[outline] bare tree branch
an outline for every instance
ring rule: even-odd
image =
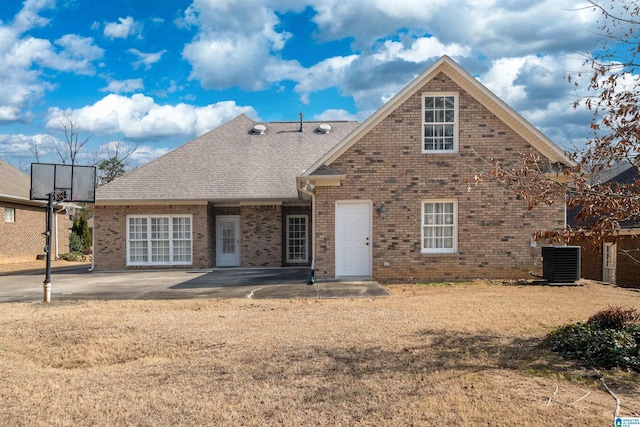
[[[62,164],[67,164],[68,160],[72,166],[76,164],[77,156],[79,152],[89,141],[92,137],[92,134],[86,135],[81,133],[81,128],[74,117],[66,113],[58,119],[64,133],[66,146],[64,148],[60,147],[56,147],[57,153],[60,158]]]

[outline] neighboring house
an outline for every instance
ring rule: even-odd
[[[44,254],[45,238],[42,233],[46,231],[46,210],[44,201],[30,201],[30,177],[19,171],[6,163],[0,161],[0,263],[34,261],[38,255]],[[53,221],[52,250],[52,256],[57,257],[58,253],[65,253],[69,251],[69,231],[70,223],[68,217],[58,207]]]
[[[620,224],[620,229],[617,235],[607,238],[601,245],[595,246],[587,239],[573,239],[572,244],[581,245],[581,277],[588,279],[596,280],[625,287],[640,288],[640,236],[640,223],[627,221]],[[616,167],[599,174],[591,179],[602,183],[613,182],[621,184],[634,184],[640,177],[638,170],[627,161],[619,163]],[[569,225],[576,227],[577,224],[574,215],[578,212],[574,210],[568,212]]]
[[[96,271],[138,268],[203,268],[220,266],[271,267],[312,264],[317,277],[372,276],[378,278],[520,277],[539,268],[539,249],[530,243],[533,230],[564,227],[563,202],[532,210],[491,179],[477,185],[464,183],[490,158],[516,165],[522,153],[535,151],[552,164],[570,164],[564,152],[447,56],[439,59],[362,124],[351,122],[295,123],[257,123],[242,115],[98,190],[94,216],[94,261]]]

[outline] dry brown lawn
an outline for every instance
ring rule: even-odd
[[[640,293],[593,283],[578,287],[504,286],[498,283],[480,282],[448,286],[390,285],[391,298],[331,300],[256,300],[104,301],[0,304],[0,425],[138,425],[143,426],[194,425],[394,426],[467,425],[612,425],[615,400],[603,388],[592,371],[577,367],[538,347],[542,337],[553,328],[566,323],[586,320],[592,313],[611,305],[640,308]],[[621,401],[621,416],[632,416],[640,412],[640,386],[637,375],[616,371],[604,372],[606,382]]]

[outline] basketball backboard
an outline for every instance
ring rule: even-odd
[[[80,202],[95,203],[95,194],[96,170],[95,166],[85,166],[36,163],[32,163],[31,168],[31,185],[30,200],[49,200],[49,194],[53,192],[57,194],[59,200],[75,202]]]

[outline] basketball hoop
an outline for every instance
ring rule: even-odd
[[[84,166],[31,163],[31,179],[30,200],[47,200],[46,231],[46,244],[45,248],[46,256],[46,268],[44,284],[44,303],[50,302],[51,284],[51,244],[52,224],[54,204],[61,203],[66,201],[77,202],[95,203],[96,166]],[[68,207],[64,206],[67,212]]]
[[[69,205],[65,205],[64,208],[65,215],[74,216],[75,212],[75,206]]]

